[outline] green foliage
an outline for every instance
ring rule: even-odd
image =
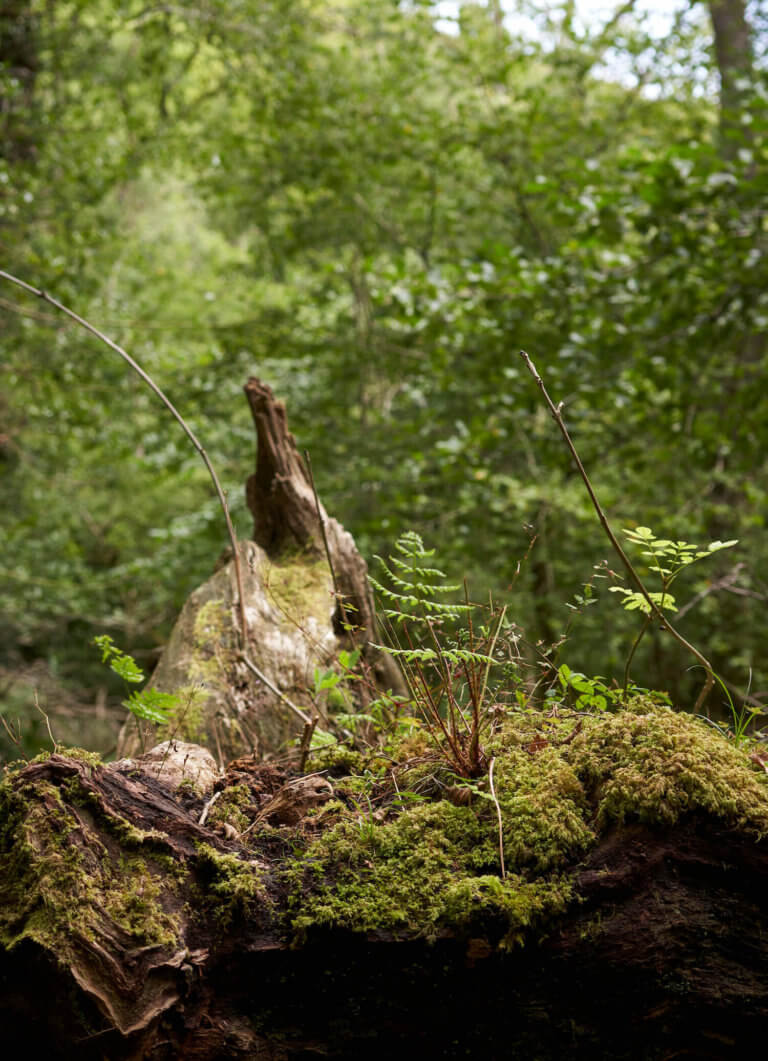
[[[565,4],[546,11],[534,38],[494,23],[488,6],[464,4],[450,34],[435,4],[394,4],[387,0],[243,0],[234,19],[224,5],[145,10],[140,4],[77,0],[1,16],[19,23],[0,36],[0,52],[16,44],[34,61],[24,66],[0,53],[0,211],[8,269],[50,291],[116,338],[150,370],[205,439],[232,503],[238,533],[250,532],[241,486],[252,467],[252,428],[239,389],[255,365],[286,401],[292,427],[322,473],[324,501],[371,557],[409,527],[431,539],[447,568],[467,573],[479,596],[515,584],[515,616],[533,644],[559,641],[564,606],[600,555],[588,505],[510,351],[523,345],[541,362],[612,520],[625,524],[639,511],[657,529],[685,512],[686,536],[701,542],[739,536],[745,561],[731,569],[713,555],[712,583],[734,580],[710,593],[706,574],[690,571],[696,639],[731,685],[766,688],[766,510],[768,257],[763,229],[768,170],[765,72],[758,64],[723,152],[715,61],[704,5],[679,6],[675,23],[659,33],[631,12],[581,32]],[[162,644],[186,595],[205,578],[225,542],[205,474],[150,393],[44,307],[4,288],[0,345],[0,661],[5,712],[20,713],[40,675],[87,706],[104,680],[85,645],[106,628],[139,660]],[[620,677],[631,614],[607,623],[594,605],[583,613],[563,647],[574,669]],[[651,629],[637,652],[648,682],[686,703],[694,682],[674,645]],[[531,561],[517,577],[517,564],[535,536]]]
[[[632,530],[625,530],[626,537],[634,544],[643,546],[642,553],[649,560],[648,568],[659,576],[662,586],[661,592],[649,592],[648,596],[659,609],[674,612],[678,610],[669,588],[679,574],[696,561],[737,544],[737,540],[711,542],[703,549],[684,541],[674,541],[657,538],[649,527],[640,526]],[[652,607],[639,591],[632,591],[625,587],[613,586],[609,591],[622,594],[624,608],[628,611],[639,610],[649,617]]]
[[[480,736],[491,725],[489,679],[496,660],[494,653],[505,620],[505,610],[491,616],[487,626],[480,627],[476,636],[471,616],[475,605],[449,603],[438,598],[456,591],[458,587],[441,581],[447,576],[439,569],[429,565],[435,550],[426,550],[420,535],[407,531],[396,543],[397,556],[390,556],[388,564],[379,558],[388,586],[371,576],[372,586],[384,601],[383,616],[388,621],[393,643],[382,648],[398,659],[403,667],[417,714],[421,717],[436,747],[461,776],[474,777],[484,770],[486,762]],[[439,629],[446,623],[461,618],[467,623],[462,640],[451,640]],[[397,645],[398,629],[405,642],[405,648]],[[428,643],[426,647],[418,643],[420,639]]]
[[[159,725],[167,725],[170,716],[179,703],[179,695],[166,693],[153,689],[146,689],[140,692],[133,691],[122,703],[136,719]],[[102,654],[102,662],[108,662],[111,669],[126,682],[139,683],[145,680],[145,676],[132,657],[119,650],[109,635],[99,635],[93,639]]]

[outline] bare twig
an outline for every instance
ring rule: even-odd
[[[759,600],[765,600],[767,596],[734,584],[746,565],[740,562],[728,573],[708,585],[683,606],[679,610],[677,614],[678,621],[711,593],[725,590],[739,596],[747,596]]]
[[[0,721],[13,744],[17,747],[24,760],[29,761],[29,756],[26,755],[23,749],[21,731],[21,724],[17,719],[17,732],[15,733],[4,715],[0,714]]]
[[[90,323],[43,290],[39,289],[0,269],[0,277],[18,286],[58,309],[100,340],[116,353],[134,370],[156,395],[175,418],[202,459],[213,482],[224,516],[232,548],[235,573],[237,586],[241,636],[244,650],[248,643],[248,630],[240,560],[235,533],[231,520],[225,495],[213,466],[205,450],[184,419],[164,393],[146,372],[125,350]]]
[[[489,770],[489,784],[491,796],[495,805],[497,814],[501,873],[502,880],[506,878],[504,855],[503,834],[503,824],[500,806],[496,794],[494,786],[493,774],[495,762],[495,757],[491,759]]]
[[[309,725],[312,721],[308,715],[299,708],[276,686],[271,681],[246,655],[241,654],[240,658],[247,668],[275,695],[293,711],[302,721],[305,725]]]
[[[652,599],[613,531],[600,504],[562,417],[562,402],[556,406],[550,397],[542,379],[527,353],[521,350],[520,355],[537,384],[565,441],[587,490],[601,524],[613,547],[627,571],[631,580],[647,603],[651,612],[660,623],[662,628],[668,631],[674,639],[693,655],[706,672],[706,680],[694,706],[693,713],[700,711],[714,683],[714,674],[712,666],[704,656],[674,628],[657,604]]]
[[[215,793],[205,804],[198,823],[201,826],[205,825],[210,811],[221,795],[223,790],[222,790]]]
[[[625,665],[623,681],[623,694],[625,703],[627,699],[631,665],[636,651],[642,639],[650,626],[651,620],[651,615],[646,615],[644,622],[633,643],[627,658]]]
[[[53,747],[54,751],[56,751],[58,747],[58,743],[53,735],[49,718],[45,711],[40,707],[37,690],[34,690],[34,704],[37,711],[38,711],[45,721],[48,735]]]
[[[308,755],[310,750],[311,742],[315,729],[319,720],[319,713],[305,724],[300,747],[299,772],[303,773]]]

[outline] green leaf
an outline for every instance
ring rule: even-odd
[[[159,725],[166,725],[169,720],[170,713],[179,704],[179,697],[174,694],[165,693],[154,689],[147,689],[140,692],[134,692],[122,703],[136,718]]]

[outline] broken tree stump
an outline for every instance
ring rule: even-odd
[[[254,518],[253,540],[238,542],[249,637],[244,654],[239,639],[237,588],[231,558],[188,597],[150,682],[151,688],[180,695],[180,706],[166,732],[130,720],[123,728],[118,746],[120,757],[135,756],[165,735],[205,744],[221,765],[241,755],[271,756],[302,734],[305,719],[323,713],[314,690],[314,671],[333,668],[341,648],[360,648],[359,681],[349,684],[348,710],[363,706],[380,691],[403,692],[402,678],[392,658],[372,648],[377,623],[365,563],[349,533],[316,502],[309,476],[288,429],[285,408],[266,385],[253,377],[245,387],[257,435],[257,468],[246,484],[247,501]]]

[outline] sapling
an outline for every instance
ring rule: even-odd
[[[171,714],[179,703],[179,696],[150,688],[140,691],[135,690],[122,702],[136,720],[139,733],[143,746],[143,735],[140,722],[144,721],[156,725],[167,725]],[[111,669],[128,684],[141,684],[145,679],[145,675],[132,656],[122,652],[115,644],[109,635],[98,635],[92,641],[101,650],[102,662],[108,663]]]
[[[642,593],[624,586],[612,586],[610,592],[621,594],[623,607],[628,611],[638,611],[645,615],[644,622],[632,646],[625,665],[623,690],[625,699],[628,691],[630,669],[637,647],[651,624],[655,609],[659,612],[676,612],[678,609],[670,588],[679,574],[694,563],[724,549],[730,548],[737,544],[737,540],[722,541],[716,540],[701,548],[683,540],[658,539],[649,527],[639,526],[633,530],[624,528],[624,534],[631,543],[642,547],[642,555],[648,559],[648,569],[659,576],[661,590]]]

